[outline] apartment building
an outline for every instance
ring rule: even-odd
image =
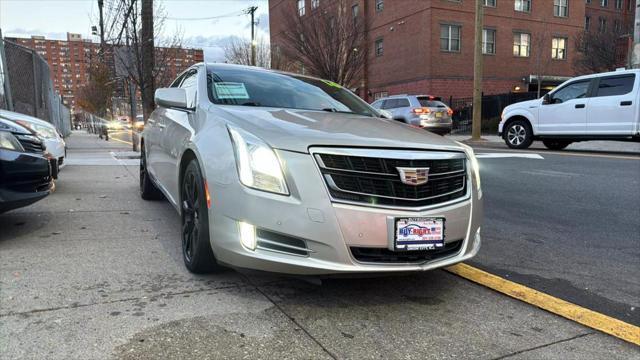
[[[292,7],[298,16],[318,16],[328,7],[339,5],[350,9],[350,15],[362,17],[366,25],[366,40],[369,54],[362,82],[357,87],[358,93],[369,101],[388,95],[402,93],[425,93],[445,97],[468,97],[472,95],[474,38],[475,0],[269,0],[271,41],[274,46],[282,45],[286,22],[283,17],[292,15]],[[536,90],[538,77],[543,87],[548,89],[575,75],[572,61],[577,52],[575,37],[585,29],[587,16],[586,9],[591,7],[590,16],[607,16],[612,25],[617,21],[617,4],[608,4],[614,14],[600,15],[607,7],[598,8],[584,0],[484,0],[483,50],[484,72],[483,91],[487,94]],[[632,0],[622,0],[625,6]],[[620,27],[626,23],[620,19]]]
[[[73,111],[76,105],[76,96],[82,87],[89,79],[89,69],[92,61],[97,61],[100,47],[98,43],[93,42],[89,39],[83,39],[81,34],[67,33],[67,40],[57,40],[47,39],[43,36],[32,36],[28,38],[6,38],[7,40],[32,49],[45,58],[50,68],[50,72],[55,88],[61,95],[65,104],[70,107]],[[175,48],[167,48],[157,47],[156,52],[157,64],[162,75],[159,79],[173,79],[183,70],[195,63],[203,61],[204,57],[202,49]],[[105,52],[105,60],[107,64],[114,72],[115,79],[115,65],[118,60],[114,58],[116,56],[111,45],[107,45]],[[126,98],[126,89],[117,81],[113,100]],[[161,86],[167,84],[157,84]]]

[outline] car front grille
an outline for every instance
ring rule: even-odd
[[[435,205],[467,197],[467,182],[466,159],[465,153],[449,152],[376,150],[346,149],[335,151],[324,149],[313,152],[331,196],[335,201],[363,203],[374,206],[384,206],[418,208]],[[426,183],[418,185],[404,183],[401,179],[399,168],[428,168],[428,178]]]
[[[441,249],[427,250],[405,251],[394,251],[384,248],[356,247],[349,247],[354,258],[359,262],[376,263],[422,263],[447,257],[455,254],[459,252],[462,246],[463,240],[459,240],[447,243]]]
[[[30,135],[16,134],[15,136],[18,140],[26,152],[35,153],[43,153],[45,149],[45,145],[44,145],[43,141],[34,136]]]

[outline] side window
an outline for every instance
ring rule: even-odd
[[[381,108],[384,109],[390,109],[394,108],[395,100],[396,99],[386,99],[388,100],[384,100]]]
[[[586,97],[589,88],[590,80],[584,80],[586,81],[581,81],[570,83],[554,93],[553,94],[553,99],[552,103],[562,103],[570,100],[582,98]]]
[[[185,89],[187,98],[187,107],[194,108],[196,104],[197,77],[197,71],[193,71],[188,73],[185,77],[180,86],[180,87]]]
[[[614,96],[627,94],[631,92],[633,88],[635,80],[635,74],[631,74],[627,75],[607,77],[601,78],[598,87],[596,94],[597,97]]]
[[[400,99],[397,99],[397,106],[395,107],[399,108],[410,107],[410,103],[408,99],[404,98]]]
[[[382,104],[382,100],[378,100],[371,104],[371,106],[377,109],[380,109]]]

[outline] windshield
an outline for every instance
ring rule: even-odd
[[[221,69],[209,69],[207,74],[209,98],[214,104],[244,106],[255,106],[336,112],[343,113],[352,113],[367,116],[380,116],[368,104],[352,93],[338,84],[329,81],[282,73],[261,71],[255,71],[239,68],[225,68]]]

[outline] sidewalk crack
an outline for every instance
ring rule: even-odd
[[[568,338],[559,340],[546,344],[541,345],[526,349],[520,350],[506,355],[500,356],[490,360],[498,360],[505,359],[524,353],[544,348],[550,346],[570,341],[591,335],[595,334],[597,332],[589,332],[587,333],[581,334]]]

